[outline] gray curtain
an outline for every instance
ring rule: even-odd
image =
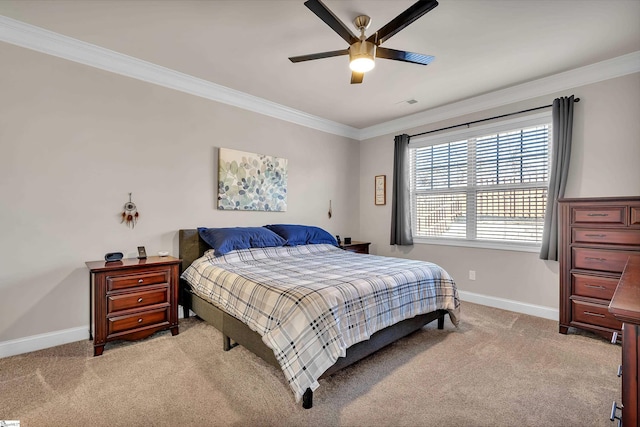
[[[574,96],[558,98],[553,101],[552,120],[552,158],[546,207],[540,259],[558,261],[558,207],[557,200],[564,197],[569,167],[571,149],[574,103]]]
[[[413,245],[411,225],[411,210],[409,172],[409,135],[403,134],[395,137],[393,181],[392,194],[392,202],[391,206],[392,210],[390,245]]]

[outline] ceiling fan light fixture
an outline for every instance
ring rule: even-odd
[[[374,62],[376,50],[376,44],[364,40],[353,43],[349,48],[350,63],[349,66],[352,71],[363,73],[372,70],[375,66],[375,62]]]
[[[293,63],[345,55],[349,55],[351,74],[351,84],[362,84],[364,74],[374,68],[376,55],[383,59],[427,65],[435,58],[433,56],[382,47],[380,45],[437,6],[438,0],[419,0],[368,37],[365,33],[371,23],[371,18],[366,15],[359,15],[354,19],[353,24],[360,32],[359,38],[341,21],[335,15],[321,0],[305,0],[304,5],[327,25],[348,44],[348,48],[344,49],[292,57],[288,58]]]

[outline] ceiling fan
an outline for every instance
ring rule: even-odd
[[[437,0],[420,0],[396,17],[366,39],[365,32],[371,22],[370,16],[362,15],[356,17],[353,23],[360,32],[359,38],[355,35],[319,0],[308,0],[304,4],[350,45],[347,49],[297,56],[288,58],[294,63],[331,57],[346,55],[350,55],[351,84],[357,84],[363,81],[364,73],[375,67],[375,57],[423,65],[427,65],[436,58],[432,56],[381,47],[380,45],[438,5]]]

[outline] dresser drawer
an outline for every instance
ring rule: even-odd
[[[624,230],[602,229],[580,229],[576,228],[572,230],[572,241],[578,243],[612,244],[631,245],[635,246],[640,245],[640,230]]]
[[[112,294],[107,296],[107,313],[110,314],[129,309],[140,308],[162,303],[169,303],[169,286],[165,286],[159,288],[138,292],[118,294]]]
[[[155,284],[169,283],[170,274],[170,270],[163,270],[161,271],[154,271],[150,272],[127,275],[108,276],[106,280],[107,284],[107,292],[111,291],[138,286],[143,286]]]
[[[592,276],[575,273],[571,275],[573,285],[572,294],[587,297],[609,300],[612,298],[619,280],[614,278]]]
[[[629,256],[639,252],[604,250],[584,248],[574,248],[572,250],[572,268],[612,272],[621,273],[625,266]]]
[[[583,323],[610,328],[621,331],[622,325],[608,310],[608,305],[603,305],[586,302],[584,301],[572,300],[572,315],[573,321]]]
[[[627,209],[626,206],[613,206],[609,207],[601,207],[597,208],[591,207],[572,207],[572,222],[575,224],[585,223],[616,224],[624,225],[625,223]]]
[[[111,335],[120,332],[126,331],[151,325],[166,323],[168,324],[169,320],[169,308],[145,311],[139,313],[123,316],[112,317],[108,319],[108,334]]]
[[[633,225],[640,225],[640,207],[631,207],[631,211],[630,224]]]

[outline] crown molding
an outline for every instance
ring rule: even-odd
[[[361,141],[380,136],[400,132],[444,120],[590,84],[640,71],[640,51],[540,79],[417,113],[365,128],[359,129],[313,115],[220,85],[60,34],[0,15],[0,40],[12,44],[100,69],[215,101],[325,132]]]
[[[279,104],[223,86],[148,62],[63,35],[0,15],[0,40],[12,44],[100,69],[226,104],[325,132],[358,140],[359,129],[322,118]]]
[[[460,101],[440,107],[434,108],[369,127],[361,129],[359,135],[359,141],[393,133],[404,132],[410,129],[436,122],[498,107],[505,105],[559,92],[634,73],[640,72],[640,50],[625,55],[529,82]]]

